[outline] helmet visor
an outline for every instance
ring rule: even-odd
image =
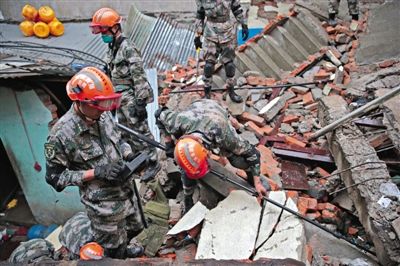
[[[121,101],[121,94],[117,93],[113,94],[115,95],[109,96],[96,96],[93,100],[89,102],[90,106],[99,110],[104,111],[110,111],[119,108]]]
[[[91,30],[93,34],[105,33],[109,31],[110,27],[106,26],[94,25],[90,25]]]

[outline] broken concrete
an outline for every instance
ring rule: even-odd
[[[300,261],[306,261],[306,254],[305,250],[306,242],[305,231],[303,223],[299,218],[285,211],[284,211],[277,226],[273,235],[258,249],[254,259],[257,260],[261,258],[269,258],[276,259],[291,258]],[[290,197],[286,202],[285,206],[295,211],[298,211],[296,205]]]
[[[381,207],[377,202],[384,196],[379,188],[382,183],[389,182],[390,176],[385,165],[381,163],[377,164],[372,163],[364,166],[354,168],[340,175],[346,186],[361,182],[366,182],[362,185],[353,187],[347,191],[353,200],[360,217],[360,221],[371,238],[374,244],[378,259],[384,265],[398,265],[400,262],[400,242],[393,230],[392,224],[398,217],[398,212],[400,205],[399,201],[391,201],[387,207]],[[358,165],[365,162],[380,162],[380,160],[372,147],[367,144],[368,143],[358,128],[351,124],[347,124],[326,135],[327,136],[330,150],[335,156],[335,162],[339,170]],[[339,96],[322,97],[321,106],[319,113],[319,119],[325,125],[337,120],[349,112],[346,101]],[[379,177],[383,179],[370,179]]]
[[[209,211],[201,202],[197,202],[178,222],[173,228],[168,231],[167,235],[176,235],[180,233],[181,232],[189,230],[193,228],[202,222]]]
[[[262,215],[261,226],[260,224],[259,232],[256,244],[256,249],[260,247],[271,235],[275,227],[278,222],[282,212],[282,209],[270,203],[265,202],[265,207],[264,211]],[[267,197],[271,199],[281,204],[281,205],[285,205],[286,200],[286,196],[285,192],[281,191],[271,191]]]
[[[253,251],[257,235],[257,231],[261,213],[261,208],[255,197],[249,195],[243,191],[232,191],[228,197],[219,203],[217,207],[212,210],[206,215],[197,250],[196,259],[239,259],[237,260],[249,259]]]

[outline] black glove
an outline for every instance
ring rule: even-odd
[[[166,144],[166,150],[165,152],[167,157],[170,158],[174,158],[174,150],[175,146],[173,141],[168,142],[164,143]]]
[[[249,36],[249,32],[247,24],[243,24],[242,27],[242,39],[243,41],[247,40]]]
[[[135,105],[135,111],[136,117],[138,117],[140,121],[142,121],[146,119],[147,119],[147,114],[146,105]]]
[[[200,37],[201,36],[196,36],[194,39],[194,43],[196,50],[200,48],[202,48],[202,43]]]
[[[161,114],[164,110],[168,110],[168,108],[164,106],[156,110],[156,112],[154,114],[156,120],[156,124],[157,126],[160,130],[165,129],[165,127],[159,119]]]
[[[122,160],[121,160],[117,162],[95,167],[94,171],[94,175],[96,179],[101,180],[114,181],[118,181],[120,173],[122,173],[125,167],[125,165]]]

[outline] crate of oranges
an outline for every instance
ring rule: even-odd
[[[34,36],[41,38],[46,38],[50,35],[55,36],[60,36],[64,34],[64,25],[58,20],[54,11],[51,7],[47,6],[41,6],[38,11],[35,7],[28,4],[23,7],[21,14],[26,19],[21,22],[19,26],[21,31],[24,36]]]

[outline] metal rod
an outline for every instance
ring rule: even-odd
[[[298,86],[315,85],[327,82],[330,80],[322,80],[320,81],[308,82],[302,83],[288,84],[274,85],[268,86],[248,87],[235,87],[234,90],[245,90],[243,89],[256,90],[270,89],[279,88],[285,88],[294,86]],[[189,90],[185,90],[171,91],[170,93],[178,94],[181,93],[200,92],[201,92],[205,91],[202,89],[193,89]],[[227,90],[223,88],[218,88],[216,89],[212,89],[211,92],[219,91],[223,91]]]
[[[400,86],[398,86],[390,91],[384,95],[380,97],[379,97],[363,106],[346,115],[330,124],[324,127],[316,132],[310,136],[310,140],[312,140],[324,135],[342,125],[350,120],[366,113],[377,107],[380,104],[392,98],[397,95],[400,91]]]
[[[363,250],[375,256],[376,256],[376,253],[359,244],[358,244],[354,241],[340,234],[330,230],[316,222],[285,206],[275,201],[264,196],[262,196],[263,199],[280,208],[317,227],[326,232],[334,236],[339,239],[342,239],[351,244],[362,250]],[[227,181],[245,190],[250,193],[254,196],[258,196],[258,193],[254,190],[242,185],[226,176],[214,170],[211,170],[210,172],[223,180]]]
[[[116,123],[116,124],[119,128],[124,130],[129,133],[130,133],[136,137],[137,138],[153,146],[165,151],[166,149],[165,145],[162,144],[154,140],[139,133],[119,123]]]

